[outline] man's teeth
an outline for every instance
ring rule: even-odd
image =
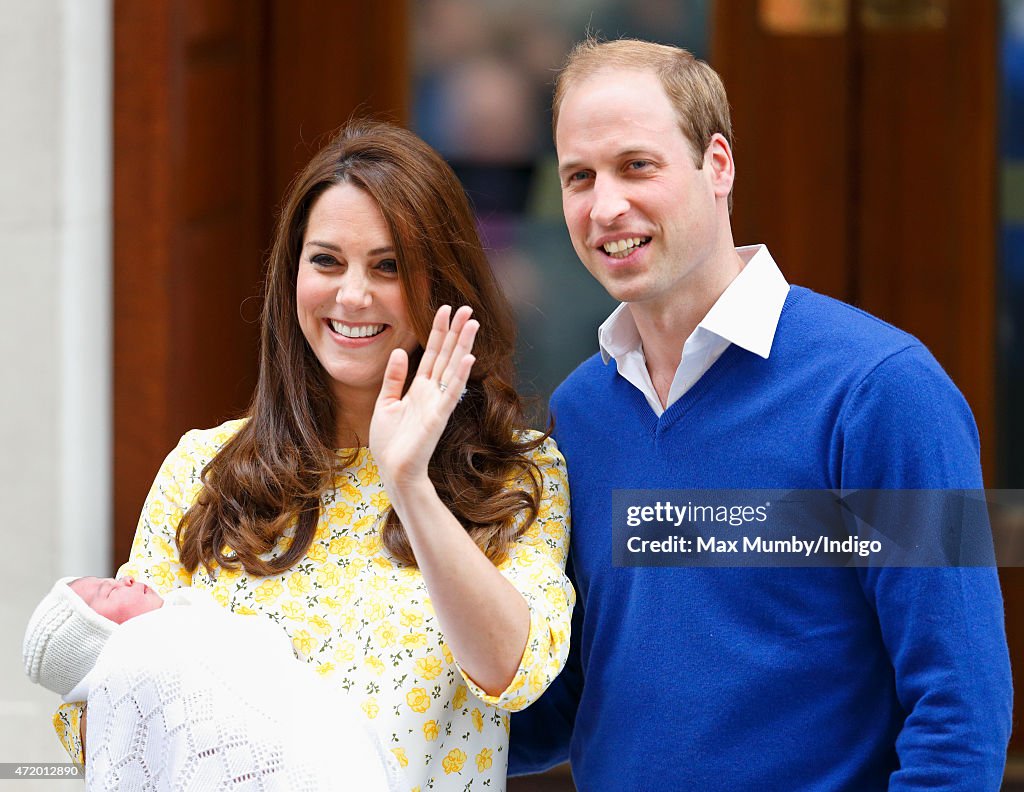
[[[383,331],[387,325],[383,324],[352,326],[341,323],[334,320],[330,320],[331,327],[337,333],[343,336],[351,338],[360,338],[374,336]]]
[[[616,258],[622,258],[630,254],[634,248],[638,247],[650,241],[650,237],[636,237],[608,242],[603,245],[603,248],[606,253]]]

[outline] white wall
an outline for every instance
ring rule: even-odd
[[[28,682],[21,665],[21,639],[30,611],[58,576],[110,573],[111,299],[110,232],[111,156],[111,0],[0,0],[0,502],[5,506],[0,527],[0,587],[0,762],[67,761],[49,725],[57,696]],[[20,782],[0,781],[0,788],[23,788]],[[53,782],[53,789],[74,789],[74,783]],[[44,790],[48,784],[35,781],[31,789]]]

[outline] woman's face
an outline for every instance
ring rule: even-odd
[[[335,398],[342,403],[379,393],[390,352],[399,347],[411,353],[418,345],[401,288],[393,242],[380,210],[366,191],[345,182],[328,188],[313,204],[303,242],[296,284],[297,318],[308,344],[331,379]]]

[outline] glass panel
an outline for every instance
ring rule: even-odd
[[[596,329],[615,305],[580,264],[570,244],[561,215],[560,194],[550,130],[550,100],[553,74],[574,42],[590,31],[606,39],[628,36],[681,45],[706,59],[710,40],[708,28],[712,0],[563,0],[557,3],[546,0],[425,0],[414,4],[414,129],[450,161],[472,198],[493,266],[514,306],[519,322],[518,366],[521,392],[538,397],[538,415],[543,417],[551,390],[577,365],[597,350]]]

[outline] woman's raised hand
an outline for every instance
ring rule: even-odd
[[[391,353],[369,428],[369,446],[386,489],[394,497],[394,488],[426,479],[428,462],[466,384],[475,359],[471,353],[479,322],[471,319],[472,309],[464,305],[451,316],[451,306],[442,306],[437,312],[416,374],[404,397],[402,391],[407,376],[409,361],[405,351],[397,348]]]

